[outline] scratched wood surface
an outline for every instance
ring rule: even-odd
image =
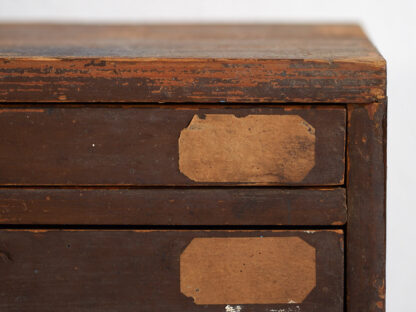
[[[345,163],[345,108],[320,106],[298,107],[279,106],[273,107],[221,107],[217,106],[192,108],[188,106],[138,107],[85,107],[61,108],[57,107],[15,108],[0,108],[0,184],[5,185],[234,185],[238,184],[269,185],[342,185],[344,181]],[[209,114],[232,115],[243,119],[247,115],[290,116],[299,116],[306,130],[314,128],[314,148],[308,148],[301,136],[304,132],[288,137],[285,142],[279,142],[278,138],[279,132],[275,132],[272,137],[265,137],[273,144],[273,137],[277,138],[275,144],[286,146],[288,160],[280,164],[278,160],[279,155],[271,154],[269,162],[256,164],[262,166],[265,179],[245,180],[228,182],[218,179],[218,183],[193,181],[180,171],[178,141],[182,130],[187,127],[196,114],[203,118]],[[304,155],[312,152],[314,164],[304,171],[302,159]],[[295,169],[301,171],[304,176],[299,180],[293,178],[286,172],[291,172]],[[251,158],[251,154],[241,154],[236,155],[243,163]],[[290,124],[279,131],[283,134],[291,128]],[[239,133],[240,129],[231,127],[227,131]],[[235,162],[234,158],[217,160]],[[235,168],[237,177],[242,166]],[[237,138],[243,146],[246,140]],[[264,123],[257,123],[256,127],[263,127]],[[250,141],[257,140],[253,136]],[[217,140],[208,144],[216,144]],[[228,148],[225,143],[222,148]],[[264,150],[266,156],[266,144]]]
[[[378,312],[385,311],[385,288],[386,240],[386,150],[387,128],[387,103],[383,101],[364,106],[348,105],[348,112],[349,118],[348,129],[349,136],[348,143],[348,165],[347,178],[348,218],[347,227],[348,231],[347,242],[347,312],[363,311]]]
[[[311,286],[316,285],[301,303],[281,304],[240,304],[241,311],[274,311],[282,309],[286,311],[304,311],[343,312],[343,272],[344,268],[343,235],[341,231],[144,231],[81,231],[59,230],[41,231],[19,230],[0,230],[0,237],[0,310],[9,312],[90,311],[110,312],[115,311],[179,311],[225,311],[226,304],[195,304],[192,297],[188,297],[181,293],[181,286],[186,287],[188,280],[184,276],[181,284],[180,257],[193,238],[248,238],[259,239],[280,238],[275,246],[292,259],[292,263],[278,262],[279,270],[283,270],[286,265],[293,268],[294,262],[301,266],[314,259],[313,265],[317,274],[309,277],[312,281],[292,279],[283,275],[279,280],[295,292],[297,287],[292,282]],[[226,278],[230,274],[240,274],[247,279],[253,278],[242,269],[237,273],[215,270],[216,279]],[[259,273],[253,277],[260,283],[268,282],[266,273],[260,267],[254,268]],[[312,255],[293,257],[302,253],[305,248],[315,250]],[[184,260],[187,274],[192,267],[189,258]],[[301,248],[294,249],[289,246],[295,239],[298,246],[303,241]],[[267,254],[274,251],[269,249],[265,255],[257,254],[257,258],[267,260]],[[250,250],[243,247],[240,253],[248,257]],[[257,265],[248,258],[246,265]],[[235,285],[241,288],[250,287],[254,285]],[[252,273],[253,267],[245,269]],[[263,250],[259,243],[259,251]],[[232,240],[229,246],[234,246]],[[198,263],[194,263],[197,270]],[[289,244],[285,246],[286,239]]]
[[[369,103],[385,98],[386,73],[384,60],[357,25],[148,25],[124,26],[0,24],[0,101],[7,102],[222,102],[278,102]]]
[[[202,189],[198,188],[184,189],[94,189],[16,188],[0,189],[0,224],[101,225],[180,225],[184,226],[197,225],[239,225],[243,226],[252,225],[343,225],[346,221],[346,207],[345,188],[323,189],[306,189],[242,188]]]

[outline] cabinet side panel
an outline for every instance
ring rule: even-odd
[[[347,190],[348,219],[347,224],[347,311],[351,312],[362,311],[385,311],[385,280],[386,232],[385,207],[386,183],[386,124],[387,102],[385,101],[364,106],[348,105]]]

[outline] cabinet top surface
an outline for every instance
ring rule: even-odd
[[[52,58],[89,58],[93,57],[126,58],[194,58],[219,59],[265,59],[352,60],[383,63],[383,59],[365,35],[358,25],[266,25],[107,25],[21,24],[0,24],[0,58],[37,58],[41,57]]]
[[[357,25],[155,25],[100,25],[0,24],[0,102],[145,102],[216,103],[220,102],[259,103],[287,103],[291,102],[314,103],[371,103],[386,97],[386,62]]]

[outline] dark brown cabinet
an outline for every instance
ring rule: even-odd
[[[356,25],[164,25],[156,26],[0,25],[0,311],[203,311],[338,312],[384,311],[385,274],[386,62]]]

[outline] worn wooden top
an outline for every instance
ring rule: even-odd
[[[367,103],[377,101],[385,96],[385,61],[366,37],[358,26],[351,25],[129,25],[98,26],[94,25],[58,25],[2,24],[0,28],[0,101],[7,102],[52,102],[56,101],[79,102],[286,102],[324,102]]]
[[[239,59],[313,59],[329,60],[350,59],[374,62],[383,60],[379,54],[366,38],[359,26],[349,25],[230,25],[143,25],[139,26],[115,25],[111,26],[83,25],[1,25],[0,32],[0,57],[110,57],[131,58],[216,58]]]

